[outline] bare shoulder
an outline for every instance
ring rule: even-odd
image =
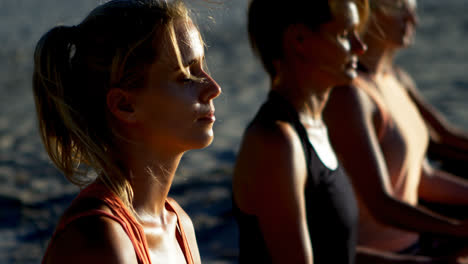
[[[303,154],[302,146],[299,137],[291,124],[283,121],[276,121],[275,123],[267,127],[262,124],[254,124],[247,129],[243,139],[242,145],[238,157],[235,175],[243,178],[244,173],[258,175],[257,178],[267,177],[268,172],[271,172],[282,166],[290,166],[294,164],[295,158],[298,154]],[[238,174],[242,171],[242,175]]]
[[[362,118],[367,116],[373,113],[376,108],[374,103],[364,91],[363,92],[364,87],[360,87],[355,84],[351,84],[353,85],[339,86],[334,88],[331,92],[325,109],[324,110],[324,117],[327,123],[329,122],[333,122],[333,120],[342,120],[343,116],[355,118]]]
[[[298,136],[291,124],[283,121],[276,121],[276,122],[267,127],[261,124],[254,124],[246,130],[244,137],[243,147],[258,152],[263,152],[264,155],[269,156],[275,156],[271,151],[280,153],[284,153],[285,150],[290,152],[295,150],[295,143],[300,141]]]
[[[246,212],[253,211],[258,212],[258,208],[267,209],[267,204],[274,204],[271,199],[282,199],[280,194],[289,195],[294,195],[301,192],[306,180],[306,165],[304,153],[299,137],[292,126],[288,122],[276,121],[275,123],[268,126],[261,124],[254,124],[248,128],[244,136],[241,148],[237,158],[233,179],[234,199],[241,209]],[[278,192],[279,189],[286,191]]]
[[[119,223],[106,217],[100,216],[88,216],[74,221],[67,226],[56,238],[49,252],[47,262],[45,263],[85,263],[89,264],[96,263],[137,263],[136,255],[131,241]]]
[[[190,217],[189,216],[181,206],[172,198],[168,197],[167,200],[173,208],[177,213],[180,221],[185,233],[185,235],[189,244],[190,250],[195,264],[196,263],[201,263],[201,260],[199,252],[198,245],[196,238],[196,235],[193,223]]]

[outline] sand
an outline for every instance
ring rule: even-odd
[[[89,11],[101,1],[91,0],[0,0],[0,209],[0,263],[38,263],[59,216],[77,193],[78,189],[67,182],[61,174],[52,165],[45,154],[38,135],[31,89],[32,54],[35,44],[45,31],[56,24],[71,24],[79,22]],[[171,194],[186,210],[192,218],[196,229],[201,255],[204,263],[235,263],[237,259],[237,228],[231,214],[231,173],[243,129],[265,98],[268,87],[268,80],[259,63],[251,53],[245,29],[246,0],[225,0],[223,5],[200,4],[203,9],[198,18],[208,45],[207,58],[212,75],[222,87],[223,93],[215,102],[218,120],[215,126],[215,139],[212,145],[204,150],[190,151],[183,158]],[[437,107],[452,122],[468,130],[468,67],[468,19],[466,15],[468,8],[461,0],[424,0],[419,3],[420,24],[415,45],[398,56],[398,62],[412,74],[425,97]],[[215,23],[206,18],[207,13],[215,18]]]

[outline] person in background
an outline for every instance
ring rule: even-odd
[[[366,46],[358,36],[367,18],[367,2],[358,0],[304,1],[253,0],[250,4],[248,15],[248,32],[253,49],[260,58],[271,79],[271,85],[268,98],[246,130],[237,159],[233,177],[233,205],[240,232],[240,263],[354,263],[356,252],[358,211],[352,188],[328,141],[327,128],[323,122],[321,115],[332,87],[350,82],[356,77],[357,57],[366,51]],[[358,249],[359,263],[432,263],[429,258],[420,257],[408,258],[371,249]]]
[[[167,196],[181,157],[187,150],[207,147],[213,139],[212,127],[215,120],[213,99],[219,95],[220,88],[204,69],[204,45],[198,29],[189,16],[189,11],[181,1],[134,0],[114,0],[98,6],[77,26],[55,26],[41,38],[37,45],[34,57],[33,89],[42,140],[51,159],[71,182],[83,188],[61,218],[43,259],[44,263],[201,263],[193,225],[189,217],[177,203]],[[98,175],[94,180],[86,176],[90,168]]]
[[[438,112],[423,100],[409,75],[394,64],[393,59],[396,52],[412,43],[414,31],[417,21],[415,0],[372,0],[371,5],[371,18],[363,38],[368,46],[368,51],[360,57],[358,68],[358,77],[349,85],[334,88],[324,113],[324,119],[329,128],[331,143],[337,154],[338,158],[349,175],[357,195],[360,210],[359,231],[359,245],[371,247],[381,250],[406,254],[417,254],[437,257],[462,255],[467,245],[468,229],[468,222],[442,215],[421,206],[421,200],[448,205],[458,205],[468,209],[468,181],[433,167],[426,158],[430,136],[436,140],[468,150],[468,140],[464,135],[450,128]]]
[[[358,212],[352,188],[329,143],[326,126],[322,121],[322,112],[332,87],[341,84],[348,84],[356,75],[357,57],[365,51],[366,47],[359,37],[359,31],[365,23],[368,5],[366,0],[331,0],[305,1],[253,0],[250,4],[248,14],[248,32],[253,49],[261,60],[271,80],[270,92],[267,99],[245,131],[235,166],[233,178],[233,195],[234,211],[240,231],[239,263],[354,263],[357,234],[357,222]]]

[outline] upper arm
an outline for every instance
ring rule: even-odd
[[[87,217],[72,222],[56,239],[50,250],[46,263],[52,264],[55,263],[66,263],[73,264],[84,263],[88,264],[115,263],[129,264],[137,262],[135,251],[132,243],[120,224],[105,217]]]
[[[238,157],[234,174],[234,198],[241,204],[249,204],[244,207],[248,213],[256,215],[265,241],[273,261],[280,263],[312,263],[312,250],[307,223],[304,196],[304,190],[307,174],[305,158],[301,143],[293,128],[288,124],[280,122],[273,127],[269,128],[254,127],[248,130]]]
[[[385,159],[379,143],[378,137],[373,120],[374,113],[379,110],[369,98],[366,94],[361,91],[356,87],[350,86],[337,87],[332,90],[324,113],[324,118],[328,127],[330,139],[340,161],[350,177],[354,188],[361,199],[371,211],[379,213],[383,201],[392,196],[393,192],[389,177]]]

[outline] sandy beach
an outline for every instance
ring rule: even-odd
[[[93,7],[102,2],[98,0],[0,0],[0,115],[0,263],[39,263],[59,216],[78,192],[53,166],[45,153],[38,134],[31,84],[33,51],[36,43],[43,34],[54,25],[79,23]],[[243,130],[266,96],[269,82],[257,59],[253,55],[250,49],[245,27],[247,0],[222,0],[223,4],[208,4],[198,0],[193,0],[199,12],[196,16],[208,46],[206,53],[208,66],[214,78],[222,86],[223,94],[215,101],[217,120],[215,127],[215,141],[207,149],[188,152],[182,160],[170,195],[176,199],[193,219],[203,263],[237,263],[237,228],[231,213],[231,173]],[[424,96],[440,110],[452,122],[468,130],[468,6],[462,0],[419,0],[420,24],[414,46],[400,53],[397,60],[414,78]]]

